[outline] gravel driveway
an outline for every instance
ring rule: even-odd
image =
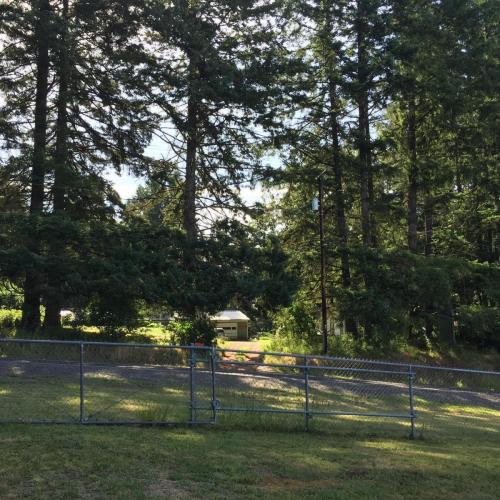
[[[221,362],[216,372],[216,383],[218,391],[226,394],[235,391],[240,395],[245,392],[268,391],[272,395],[274,391],[301,391],[304,387],[304,376],[271,371],[259,372],[256,367],[239,365],[235,369],[232,365]],[[311,391],[333,399],[335,394],[369,399],[381,399],[388,396],[395,397],[408,397],[408,384],[404,376],[392,376],[387,379],[377,380],[374,373],[368,377],[348,378],[340,376],[316,376],[312,373],[309,377]],[[149,386],[187,386],[189,379],[189,368],[185,367],[151,365],[143,366],[124,364],[102,363],[86,363],[84,368],[85,378],[90,379],[95,378],[108,379],[133,384],[145,383]],[[79,363],[75,362],[0,359],[0,388],[13,377],[29,380],[48,378],[54,380],[79,382]],[[496,392],[465,390],[449,387],[434,387],[419,385],[417,376],[414,387],[415,396],[424,400],[447,404],[482,407],[500,410],[500,394]],[[199,387],[211,385],[211,372],[204,367],[197,367],[195,371],[196,380]]]

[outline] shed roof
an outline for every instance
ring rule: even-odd
[[[223,310],[225,311],[220,311],[210,318],[215,321],[248,321],[251,319],[240,311],[236,310]]]

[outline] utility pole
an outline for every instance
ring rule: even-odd
[[[328,349],[327,312],[326,281],[326,261],[324,235],[324,192],[323,177],[325,170],[317,177],[318,181],[318,203],[313,202],[313,208],[317,208],[319,216],[320,253],[320,277],[321,299],[321,321],[322,343],[323,343],[322,350],[323,354],[327,354]]]

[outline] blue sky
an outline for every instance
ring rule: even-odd
[[[134,176],[124,169],[120,175],[115,172],[114,169],[110,169],[104,176],[111,182],[122,199],[126,200],[134,197],[139,186],[143,183],[145,179]],[[257,183],[256,187],[243,186],[241,189],[241,195],[246,204],[252,205],[260,201],[264,201],[264,197],[269,198],[269,194],[263,189],[261,184]],[[147,154],[154,158],[162,158],[168,150],[168,146],[159,138],[156,136],[146,150]],[[281,164],[277,156],[270,156],[267,161],[276,168]]]
[[[123,200],[132,198],[136,193],[137,189],[144,181],[144,179],[139,178],[125,171],[119,175],[113,170],[107,172],[105,176],[112,184]],[[241,194],[243,199],[248,205],[252,205],[259,201],[264,201],[265,193],[260,182],[254,187],[245,186],[241,188]]]

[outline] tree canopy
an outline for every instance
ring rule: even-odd
[[[0,278],[3,290],[14,290],[21,299],[23,329],[48,332],[59,327],[62,308],[77,309],[87,322],[114,327],[135,322],[143,309],[154,306],[198,320],[228,305],[245,309],[254,319],[291,318],[296,323],[319,308],[320,265],[317,214],[309,208],[321,178],[324,192],[326,284],[329,309],[346,334],[363,343],[384,344],[400,339],[420,345],[467,343],[499,346],[500,306],[499,94],[500,70],[499,12],[495,0],[195,0],[0,0]],[[132,200],[122,200],[108,177],[110,171],[134,173],[141,185]],[[247,193],[265,188],[271,196],[255,204]]]

